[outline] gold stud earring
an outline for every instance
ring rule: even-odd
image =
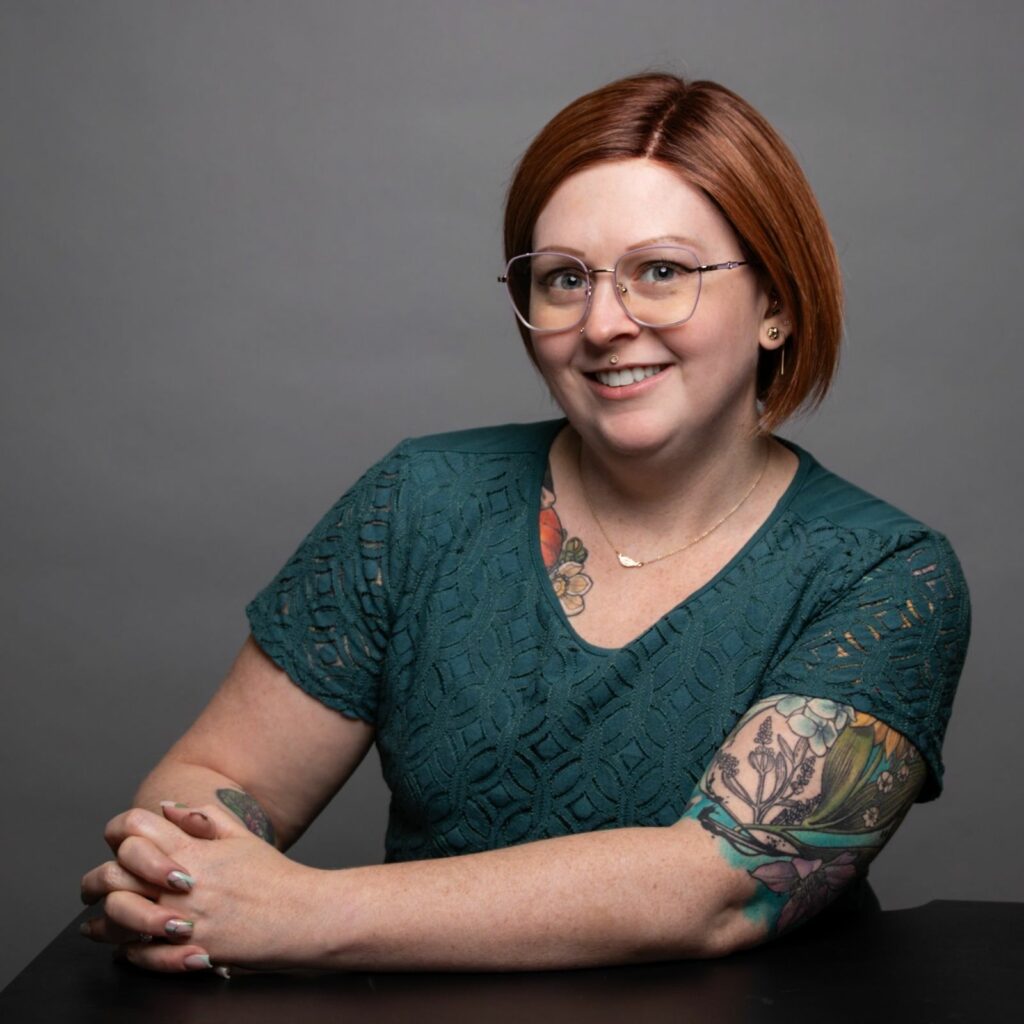
[[[767,331],[767,335],[770,340],[775,341],[780,337],[780,329],[776,326],[770,326]]]

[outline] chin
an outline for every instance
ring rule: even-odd
[[[620,456],[642,457],[656,455],[688,432],[680,422],[668,423],[659,417],[638,412],[615,417],[613,421],[596,424],[596,431],[589,432],[596,442],[610,452]]]

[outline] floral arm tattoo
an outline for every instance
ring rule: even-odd
[[[719,851],[730,865],[745,870],[759,884],[745,911],[748,917],[766,925],[769,935],[778,935],[813,917],[858,878],[892,835],[920,791],[927,770],[917,751],[904,737],[870,715],[830,700],[787,695],[765,699],[750,709],[714,757],[692,797],[685,816],[694,819],[719,840]]]
[[[583,596],[591,589],[593,580],[582,571],[589,554],[579,537],[569,537],[554,506],[556,499],[551,469],[548,465],[542,487],[539,517],[539,525],[542,555],[552,585],[566,615],[570,617],[578,614],[586,608]]]
[[[258,802],[248,794],[242,791],[226,788],[217,789],[217,796],[221,803],[239,817],[249,831],[276,847],[276,836],[274,827],[269,817]]]

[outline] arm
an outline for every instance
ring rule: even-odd
[[[105,835],[118,860],[105,862],[87,873],[82,880],[82,899],[90,905],[115,892],[156,900],[162,894],[177,891],[191,882],[188,868],[165,852],[158,843],[163,835],[162,801],[223,807],[233,811],[252,833],[283,849],[292,843],[354,770],[372,743],[373,727],[365,722],[345,717],[305,694],[248,638],[218,693],[193,725],[146,778],[136,796],[130,842],[122,846],[129,833],[112,822]],[[178,823],[196,836],[213,836],[208,820],[194,814],[187,821],[178,814]],[[100,919],[90,933],[96,938],[115,941],[126,939],[126,933]],[[164,932],[161,922],[155,934]]]
[[[560,838],[473,856],[339,872],[333,880],[345,919],[325,922],[329,934],[348,934],[344,944],[328,956],[339,965],[381,968],[547,968],[719,955],[762,942],[816,915],[856,879],[892,835],[919,791],[926,770],[910,743],[878,720],[829,701],[777,696],[758,704],[747,713],[714,758],[680,822],[669,828],[621,829]]]
[[[175,833],[167,851],[191,866],[208,887],[201,903],[192,896],[173,898],[196,920],[196,937],[217,961],[346,969],[545,969],[719,955],[763,941],[819,911],[849,883],[889,838],[917,791],[924,769],[909,745],[880,722],[837,705],[798,698],[773,698],[754,707],[739,724],[711,764],[685,815],[674,827],[625,828],[568,836],[468,856],[331,871],[305,869],[289,874],[273,909],[273,950],[263,950],[243,919],[264,917],[268,909],[249,893],[262,885],[243,884],[225,874],[213,844]],[[148,966],[175,970],[175,947],[140,949],[138,960]],[[806,711],[834,713],[812,732],[794,709],[799,705]],[[123,918],[124,926],[146,931],[147,917]],[[238,900],[247,901],[253,910],[239,913]],[[770,748],[775,768],[765,771]]]
[[[303,692],[260,649],[250,636],[217,694],[196,721],[143,782],[135,798],[135,805],[159,813],[161,801],[168,799],[192,805],[219,803],[238,813],[254,833],[287,850],[354,771],[371,746],[374,729],[368,723],[339,714]]]

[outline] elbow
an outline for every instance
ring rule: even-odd
[[[700,959],[713,959],[727,956],[763,943],[771,936],[766,920],[744,885],[742,892],[702,892],[697,900],[662,915],[652,931],[648,932],[631,959],[638,961]]]
[[[701,949],[697,956],[707,959],[724,957],[763,943],[769,938],[769,930],[749,905],[737,903],[723,908],[709,921],[701,942]]]
[[[697,925],[686,929],[687,935],[683,940],[686,950],[684,956],[695,959],[710,959],[724,957],[758,945],[771,938],[768,922],[749,887],[749,879],[742,879],[745,884],[709,895],[703,911],[689,919]]]

